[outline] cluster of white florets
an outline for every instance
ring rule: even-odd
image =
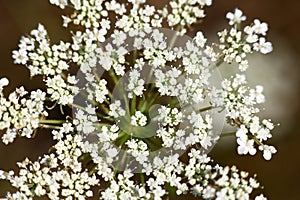
[[[163,10],[156,10],[154,6],[146,5],[145,7],[141,7],[137,5],[130,10],[130,14],[128,15],[123,15],[116,23],[116,27],[121,29],[128,33],[130,37],[140,35],[140,30],[144,30],[151,29],[157,27],[162,27],[162,21],[163,17],[162,14]]]
[[[205,199],[249,199],[249,195],[254,189],[259,187],[261,185],[252,177],[249,178],[249,173],[243,171],[239,171],[235,166],[230,167],[215,166],[210,165],[211,159],[205,155],[203,155],[198,151],[193,149],[189,154],[190,160],[189,164],[185,167],[185,174],[188,178],[188,182],[191,186],[192,193],[196,196],[200,196]],[[256,200],[263,197],[261,194],[260,198],[256,197]],[[213,186],[209,184],[213,181]]]
[[[35,130],[39,127],[39,121],[49,114],[44,110],[44,104],[46,93],[39,90],[33,91],[29,94],[23,87],[19,87],[13,92],[9,94],[8,98],[5,98],[1,87],[1,91],[0,98],[1,96],[0,107],[0,128],[4,133],[2,136],[2,140],[4,144],[12,143],[16,137],[24,137],[31,138],[34,134]],[[3,86],[9,83],[6,78],[0,80]]]
[[[186,31],[185,27],[186,25],[190,25],[197,22],[200,19],[205,17],[205,15],[203,7],[205,6],[209,6],[212,4],[212,0],[188,0],[186,1],[182,0],[178,0],[176,1],[172,1],[170,2],[170,6],[172,10],[172,12],[167,16],[168,24],[171,28],[177,25],[179,28],[180,34],[184,34]]]
[[[84,199],[92,197],[102,199],[162,199],[171,193],[168,189],[175,190],[177,195],[191,193],[204,199],[251,199],[253,189],[259,188],[260,184],[252,177],[248,178],[248,173],[240,171],[235,167],[222,167],[212,162],[207,152],[222,134],[216,134],[214,128],[214,109],[220,112],[225,110],[226,121],[235,128],[234,133],[238,146],[237,153],[254,155],[258,149],[263,152],[263,157],[268,161],[276,151],[275,147],[265,144],[272,136],[271,132],[275,125],[269,120],[261,119],[256,115],[259,111],[256,105],[264,102],[263,87],[257,85],[255,89],[248,88],[245,75],[239,74],[222,80],[219,88],[209,82],[215,69],[222,66],[222,62],[230,63],[237,62],[242,73],[248,68],[247,54],[257,51],[265,54],[272,51],[272,45],[264,39],[268,28],[267,24],[256,19],[253,24],[242,29],[241,24],[246,18],[239,8],[227,14],[231,28],[218,33],[220,43],[208,44],[207,39],[201,31],[196,32],[194,37],[187,40],[182,36],[190,26],[205,17],[204,8],[212,4],[212,0],[173,0],[161,10],[146,4],[146,0],[128,0],[129,4],[124,2],[97,0],[50,0],[51,3],[62,8],[69,7],[75,9],[71,16],[63,16],[65,28],[71,23],[81,27],[72,33],[71,43],[62,41],[52,45],[47,32],[41,24],[26,37],[21,38],[18,50],[13,51],[14,63],[25,65],[30,71],[31,76],[42,75],[47,89],[44,93],[41,89],[29,93],[21,87],[6,98],[2,91],[9,81],[5,78],[0,80],[0,129],[4,131],[2,139],[5,144],[12,142],[17,135],[30,138],[39,127],[52,129],[53,138],[56,142],[50,153],[33,162],[27,159],[19,164],[19,173],[0,171],[0,178],[10,181],[19,191],[13,194],[8,193],[7,198],[18,199],[31,199],[44,196],[54,200],[63,199]],[[59,106],[63,117],[58,120],[46,118],[50,109],[44,105]],[[79,70],[77,76],[72,75],[72,66],[77,66]],[[179,30],[175,34],[160,28],[166,25],[166,28]],[[71,116],[63,111],[68,107],[74,112]],[[180,157],[187,150],[188,160]],[[264,200],[265,196],[259,195],[254,200]],[[140,177],[134,175],[136,171]]]
[[[70,43],[66,43],[61,40],[60,44],[51,46],[50,41],[48,34],[43,25],[39,24],[37,29],[32,30],[30,36],[23,36],[19,44],[19,50],[13,51],[13,56],[15,64],[21,64],[27,66],[30,71],[31,76],[39,75],[41,74],[46,76],[60,74],[64,70],[68,70],[69,68],[67,61],[72,56],[72,52],[68,49],[70,48]]]
[[[143,94],[145,81],[140,77],[141,75],[139,71],[135,69],[133,69],[129,74],[128,94],[128,98],[132,99],[134,95],[139,96],[141,96]]]
[[[131,125],[136,126],[142,126],[142,127],[146,125],[147,123],[147,116],[146,116],[140,111],[136,111],[134,115],[132,116],[131,117]]]
[[[263,90],[262,86],[257,85],[255,89],[251,89],[246,86],[246,79],[244,75],[237,74],[236,76],[231,78],[230,80],[226,79],[222,82],[223,91],[220,92],[223,96],[225,92],[225,99],[224,103],[227,110],[227,114],[226,114],[228,122],[233,126],[238,127],[238,129],[236,133],[238,146],[238,154],[248,154],[253,155],[257,152],[255,146],[259,146],[259,150],[263,151],[263,155],[266,160],[270,160],[272,155],[272,154],[276,153],[276,149],[272,146],[269,146],[263,143],[272,137],[271,132],[274,127],[273,123],[269,120],[265,119],[260,122],[259,116],[254,115],[260,111],[254,105],[263,103],[265,99],[264,95],[262,94]]]
[[[46,155],[33,162],[26,158],[24,161],[17,163],[20,170],[18,175],[14,175],[13,170],[7,173],[2,171],[2,179],[6,179],[11,182],[12,186],[16,187],[19,190],[14,194],[8,193],[7,198],[18,199],[33,199],[36,197],[46,196],[50,199],[57,200],[62,198],[65,199],[80,199],[82,200],[93,196],[92,187],[100,183],[94,174],[92,175],[85,169],[83,169],[82,164],[79,160],[84,156],[82,138],[78,135],[73,136],[69,135],[60,137],[56,137],[57,143],[53,146],[52,153]],[[72,127],[67,124],[60,130],[65,135],[67,132],[72,131]],[[57,131],[54,135],[60,134]]]
[[[78,93],[78,88],[73,85],[77,83],[77,82],[74,76],[70,76],[70,74],[67,78],[67,80],[64,80],[62,76],[58,75],[54,76],[50,78],[49,76],[45,81],[45,83],[47,87],[47,93],[52,96],[50,98],[53,100],[57,101],[59,104],[64,105],[73,103],[74,97],[74,95]]]
[[[246,18],[243,14],[241,10],[236,9],[234,13],[229,12],[226,17],[229,19],[229,24],[233,26],[230,30],[226,29],[218,33],[220,39],[220,43],[219,47],[222,51],[225,62],[230,63],[235,62],[239,64],[240,71],[245,71],[248,67],[248,61],[246,58],[247,54],[251,53],[255,51],[261,52],[262,54],[266,54],[271,52],[273,48],[271,43],[266,41],[265,37],[268,30],[268,26],[265,22],[261,22],[256,18],[253,23],[249,26],[244,27],[244,30],[240,30],[240,23],[246,20]]]

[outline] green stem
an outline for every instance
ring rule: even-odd
[[[174,36],[172,38],[170,42],[169,49],[172,49],[173,48],[178,36],[177,33],[178,32],[176,32]],[[175,31],[179,31],[182,29],[181,25],[178,25]]]
[[[113,70],[114,69],[110,69],[109,74],[115,84],[115,86],[116,86],[118,82],[118,78],[117,77]]]
[[[64,106],[60,105],[60,111],[63,116],[64,114],[63,107]]]
[[[254,136],[253,135],[253,140],[254,140],[256,144],[261,145],[263,144]]]
[[[45,107],[49,110],[53,110],[56,106],[58,104],[57,100],[53,105],[49,107],[47,106]],[[51,99],[48,100],[51,101]]]
[[[70,105],[76,108],[78,108],[85,111],[87,110],[82,106],[76,104],[72,104]]]
[[[101,118],[107,120],[111,122],[115,122],[115,121],[112,117],[104,115],[98,112],[96,112],[96,115]]]
[[[117,169],[119,168],[120,164],[125,164],[129,161],[126,161],[127,157],[126,159],[126,155],[125,153],[121,151],[122,153],[121,159],[118,161],[117,166],[114,171],[114,174],[115,176],[118,171]],[[126,132],[121,131],[119,135],[119,137],[122,133],[123,137],[121,135],[120,139],[121,138],[119,142],[119,147],[123,147],[122,146],[127,140],[127,139],[131,136],[125,133]]]
[[[39,123],[42,124],[62,124],[66,122],[66,120],[58,120],[46,119],[42,119],[44,120],[39,120]]]
[[[155,95],[148,93],[151,95],[147,97],[151,100],[150,101],[146,100],[143,104],[142,107],[142,111],[149,111],[149,110],[155,101],[156,101],[159,94],[157,93],[155,93]]]
[[[139,104],[138,108],[142,111],[148,111],[150,107],[151,107],[153,103],[156,99],[159,94],[160,93],[156,92],[155,93],[153,96],[153,92],[155,88],[155,83],[150,83],[152,84],[148,84],[147,88],[148,86],[147,92],[143,98],[144,99],[146,100],[144,100],[139,102]],[[152,73],[151,71],[149,74],[149,76],[151,72]]]
[[[145,185],[145,178],[143,173],[140,173],[140,177],[142,185]]]
[[[61,129],[61,127],[60,126],[48,125],[43,124],[42,126],[41,124],[41,128],[52,129]]]
[[[119,135],[119,136],[122,135],[120,138],[119,143],[120,148],[127,140],[129,137],[130,139],[130,135],[129,135],[122,131]]]
[[[153,83],[151,85],[150,91],[152,91],[155,87],[155,82],[154,84],[152,80],[151,80],[153,77],[154,68],[152,67],[151,66],[147,79],[145,80],[149,83]]]
[[[124,131],[120,131],[118,135],[117,140],[122,138],[126,133]]]
[[[131,115],[134,115],[136,108],[136,95],[133,95],[133,98],[131,100],[131,108],[130,110],[131,112],[130,111]]]
[[[211,106],[207,106],[209,107],[205,107],[198,110],[198,112],[202,112],[213,109],[213,107]]]
[[[113,96],[109,89],[108,90],[108,96],[111,100]],[[107,99],[104,100],[106,101],[104,102],[109,103]]]

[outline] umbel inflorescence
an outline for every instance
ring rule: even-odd
[[[162,199],[172,195],[184,195],[188,193],[203,199],[266,199],[262,194],[256,197],[251,193],[262,186],[245,171],[239,171],[236,167],[220,166],[207,155],[209,151],[220,137],[231,134],[236,137],[238,155],[248,154],[253,155],[259,150],[268,161],[277,150],[267,142],[275,125],[268,119],[259,119],[257,105],[265,101],[262,86],[248,87],[245,72],[248,67],[247,55],[255,51],[266,54],[272,51],[272,44],[266,41],[267,24],[257,19],[248,25],[243,24],[246,18],[238,8],[226,15],[229,22],[229,27],[217,33],[219,40],[209,45],[202,31],[196,32],[193,37],[185,35],[191,26],[205,18],[204,7],[212,5],[212,0],[171,0],[163,8],[157,8],[144,0],[113,1],[95,0],[50,0],[50,3],[58,6],[63,9],[69,7],[75,12],[63,17],[63,26],[71,29],[71,40],[53,44],[44,26],[41,24],[28,35],[21,38],[18,50],[13,51],[14,63],[23,65],[29,69],[31,75],[42,78],[47,90],[26,91],[22,86],[7,96],[3,95],[3,88],[9,83],[5,77],[0,80],[1,95],[0,108],[0,128],[2,132],[2,141],[6,144],[12,143],[17,137],[33,138],[41,129],[51,129],[55,144],[48,153],[33,161],[26,159],[18,164],[19,173],[0,171],[0,178],[9,181],[18,191],[6,194],[8,199],[33,199],[44,196],[52,200],[67,199]],[[228,66],[222,63],[228,63],[238,67],[238,73],[228,78],[222,78],[217,69]],[[59,107],[62,116],[58,120],[48,117],[54,107]],[[223,122],[232,126],[233,133],[222,133]]]

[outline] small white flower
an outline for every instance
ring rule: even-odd
[[[210,137],[207,133],[205,134],[204,135],[200,142],[201,146],[205,149],[207,149],[212,146],[212,140],[211,135]]]
[[[272,137],[271,133],[270,133],[269,129],[265,128],[261,128],[257,133],[257,139],[261,140],[262,141],[267,140],[267,139]]]
[[[133,70],[129,72],[129,82],[127,88],[128,92],[129,90],[128,96],[129,98],[133,98],[133,95],[140,96],[142,95],[145,89],[144,87],[145,81],[141,78],[140,77],[141,75],[139,71],[135,69],[133,69]]]
[[[60,8],[64,9],[65,7],[65,6],[69,5],[68,4],[67,0],[50,0],[50,3],[60,7]]]
[[[21,64],[25,65],[29,59],[27,55],[27,51],[24,49],[19,49],[21,50],[16,51],[18,50],[14,50],[13,53],[12,58],[14,59],[14,63],[17,64]]]
[[[2,139],[3,143],[7,145],[8,144],[13,142],[16,137],[17,133],[16,134],[16,130],[8,129],[4,135],[3,133]]]
[[[85,193],[87,197],[93,197],[93,191],[89,190]]]
[[[253,46],[253,48],[255,51],[259,51],[263,54],[265,54],[269,53],[273,50],[272,43],[270,42],[266,42],[265,38],[261,37],[260,39],[259,37],[259,43],[255,43]]]
[[[129,0],[127,1],[133,4],[133,5],[138,6],[140,4],[142,4],[146,2],[146,0]]]
[[[254,23],[253,27],[252,27],[255,33],[258,34],[266,35],[267,30],[268,32],[268,27],[267,23],[263,22],[261,24],[260,20],[256,19],[255,18]]]
[[[42,24],[38,24],[38,28],[31,31],[31,35],[33,35],[36,39],[38,41],[43,41],[47,35],[47,32],[45,28]]]
[[[274,125],[271,121],[271,120],[264,119],[262,122],[269,130],[273,130],[274,129]]]
[[[248,130],[245,125],[241,125],[239,129],[237,130],[236,135],[238,138],[242,138],[242,140],[246,140],[247,136]]]
[[[226,14],[226,18],[229,19],[229,25],[232,25],[241,23],[241,22],[246,20],[246,16],[244,16],[242,11],[240,9],[236,8],[234,12],[235,13],[229,12]]]
[[[255,197],[255,200],[267,200],[267,199],[263,194],[259,194],[261,195]]]
[[[247,42],[250,43],[254,43],[258,41],[258,36],[255,34],[249,34],[246,39]]]
[[[212,5],[212,0],[197,0],[197,3],[198,1],[201,6],[207,5],[208,6]]]
[[[123,44],[127,37],[125,33],[123,31],[115,30],[113,34],[111,35],[113,39],[112,43],[118,45],[116,46],[121,46],[119,45]]]
[[[277,151],[275,147],[273,146],[265,145],[261,145],[260,147],[259,145],[259,150],[262,151],[263,151],[263,156],[265,160],[270,160],[272,158],[272,154],[275,154]]]
[[[81,1],[79,0],[71,0],[69,1],[73,4],[75,9],[78,10],[81,8]],[[52,0],[52,1],[53,1],[54,0]]]
[[[247,70],[248,66],[249,68],[248,60],[244,60],[240,62],[238,68],[239,66],[239,70],[243,72]]]
[[[194,39],[197,45],[203,48],[207,40],[204,36],[202,32],[201,31],[197,32],[197,33]]]
[[[242,138],[238,138],[237,140],[238,146],[239,144],[237,151],[238,149],[238,154],[243,155],[243,154],[245,155],[249,153],[251,155],[255,155],[256,153],[256,149],[254,147],[254,140],[252,139],[245,138],[247,139]]]
[[[1,78],[0,81],[0,92],[3,88],[3,87],[7,86],[9,84],[9,80],[8,79],[4,77],[5,78]]]

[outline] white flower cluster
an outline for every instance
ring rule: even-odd
[[[143,48],[143,50],[144,58],[148,60],[149,64],[154,67],[157,68],[165,66],[167,62],[173,62],[176,57],[176,56],[175,52],[170,49],[167,49],[168,47],[165,35],[158,29],[153,29],[155,30],[150,29],[152,30],[145,30],[148,31],[146,36],[145,34],[140,35],[142,44],[140,46],[138,41],[137,43],[136,41],[137,47]]]
[[[70,43],[61,42],[59,45],[55,45],[51,46],[50,43],[47,32],[42,24],[39,24],[37,29],[31,30],[31,36],[25,37],[24,35],[21,39],[19,45],[20,50],[14,50],[13,53],[14,63],[19,64],[26,65],[30,71],[31,76],[39,75],[41,74],[46,76],[59,74],[63,71],[69,69],[68,60],[71,56],[72,52],[69,50],[70,46]]]
[[[273,123],[269,120],[264,119],[261,123],[258,116],[254,115],[259,112],[259,109],[254,106],[257,104],[263,103],[265,99],[264,95],[262,94],[263,88],[262,86],[256,86],[256,89],[250,89],[246,85],[246,79],[244,75],[237,74],[234,78],[232,76],[230,80],[226,79],[222,82],[223,91],[219,93],[225,96],[224,105],[226,109],[226,114],[229,124],[238,128],[236,133],[238,146],[238,154],[248,154],[253,155],[257,152],[255,146],[259,146],[259,150],[263,151],[263,155],[266,160],[270,160],[272,155],[272,154],[276,153],[276,149],[272,146],[269,146],[262,143],[264,142],[272,137],[270,132],[274,127]]]
[[[121,101],[119,100],[115,101],[115,102],[110,104],[109,109],[110,107],[110,110],[108,114],[109,115],[115,118],[116,119],[121,116],[124,116],[126,113],[124,109],[123,109],[121,105]]]
[[[228,166],[224,167],[218,165],[214,166],[211,165],[211,159],[205,155],[202,155],[198,150],[192,150],[189,154],[190,160],[189,164],[185,167],[185,175],[189,178],[189,183],[192,187],[192,193],[197,196],[200,196],[204,199],[219,199],[217,200],[226,199],[249,199],[253,189],[257,188],[261,185],[252,177],[248,178],[249,172],[239,171],[235,166],[229,167]],[[260,195],[260,197],[256,197],[255,199],[263,198],[263,195]]]
[[[11,182],[14,187],[18,188],[17,192],[12,194],[8,192],[7,197],[9,199],[16,199],[20,200],[31,199],[35,197],[47,196],[50,200],[69,199],[67,200],[76,199],[83,200],[87,197],[92,197],[93,195],[92,187],[98,184],[99,182],[95,175],[90,175],[88,171],[82,168],[82,163],[78,160],[84,157],[83,144],[80,136],[78,135],[73,136],[69,134],[64,137],[59,139],[53,147],[53,153],[46,155],[34,162],[31,161],[27,158],[22,162],[17,163],[19,168],[20,168],[19,175],[14,175],[13,170],[5,174],[3,178]],[[66,135],[67,131],[71,131],[70,126],[66,124],[60,131]],[[59,134],[57,131],[54,135]]]
[[[127,145],[128,149],[128,153],[130,153],[134,158],[135,156],[136,161],[143,165],[148,159],[149,154],[148,147],[146,143],[142,141],[138,141],[133,139],[129,140],[127,140],[125,144]]]
[[[8,98],[5,98],[1,90],[0,99],[0,130],[4,130],[4,135],[3,133],[2,140],[4,144],[12,143],[17,136],[21,136],[29,138],[33,137],[35,129],[39,127],[39,121],[48,115],[48,114],[44,107],[44,101],[47,94],[39,90],[33,91],[29,94],[22,86],[13,92],[9,94]]]
[[[85,135],[89,134],[94,132],[96,128],[95,125],[98,121],[95,110],[91,106],[89,104],[85,110],[87,112],[85,112],[82,110],[77,110],[79,111],[75,113],[75,117],[76,117],[73,121],[74,125],[76,125],[77,131],[82,133]]]
[[[13,142],[16,136],[33,137],[38,128],[52,129],[53,139],[57,142],[48,153],[35,161],[26,160],[18,164],[20,169],[17,175],[12,171],[6,172],[0,170],[0,179],[8,180],[18,191],[12,194],[8,192],[7,199],[33,199],[37,197],[47,197],[54,200],[63,199],[150,199],[158,200],[166,198],[175,189],[177,196],[191,193],[204,199],[253,199],[252,191],[261,185],[252,177],[248,178],[248,173],[240,171],[235,167],[222,167],[212,162],[208,155],[209,150],[222,134],[216,136],[214,114],[225,110],[226,122],[233,126],[238,146],[237,153],[254,155],[257,150],[262,150],[264,159],[269,160],[276,151],[275,147],[265,144],[272,136],[271,132],[274,126],[270,120],[262,119],[255,115],[260,111],[256,105],[264,102],[263,87],[257,85],[255,89],[248,88],[245,75],[237,74],[229,79],[222,79],[220,88],[211,83],[209,78],[214,78],[214,70],[222,66],[223,61],[228,63],[237,62],[241,73],[248,68],[247,54],[257,51],[266,54],[273,50],[271,43],[266,41],[267,24],[256,19],[252,24],[241,29],[241,24],[246,18],[240,9],[226,15],[232,28],[218,33],[220,43],[208,44],[207,39],[201,31],[196,31],[194,37],[187,39],[183,35],[191,25],[198,22],[205,17],[204,8],[212,4],[212,0],[172,0],[161,10],[143,0],[113,1],[97,0],[50,0],[50,3],[63,9],[67,7],[74,10],[73,14],[64,17],[63,27],[68,27],[69,23],[75,24],[75,31],[71,32],[71,42],[61,41],[57,44],[51,44],[47,31],[41,24],[27,36],[21,38],[18,50],[13,51],[13,57],[16,64],[25,65],[30,71],[31,76],[41,75],[47,89],[26,92],[22,86],[6,98],[2,91],[9,81],[5,78],[0,80],[0,129],[4,132],[2,139],[5,144]],[[60,107],[62,116],[60,120],[48,118],[48,114],[55,106]],[[254,200],[264,200],[265,196],[259,195]],[[77,67],[78,72],[75,77],[73,67]],[[44,105],[53,105],[50,109]],[[68,109],[74,112],[63,112]]]
[[[70,2],[67,0],[50,0],[50,4],[51,3],[60,7],[63,9],[67,6],[73,7],[76,11],[72,18],[65,16],[63,16],[64,22],[64,26],[68,26],[69,23],[72,22],[76,25],[81,25],[87,28],[94,27],[99,27],[104,23],[105,23],[103,19],[101,22],[101,19],[107,17],[109,8],[113,9],[108,2],[105,5],[106,9],[104,9],[102,5],[104,1],[102,0],[82,0],[84,1],[76,0],[70,0]],[[117,4],[113,7],[118,8],[121,15],[121,11],[125,9],[120,9],[120,5],[114,1],[112,4]]]
[[[154,76],[155,76],[157,80],[156,83],[156,87],[160,89],[157,90],[159,91],[161,95],[176,96],[180,95],[179,94],[179,89],[177,80],[180,76],[182,72],[181,71],[176,69],[177,68],[171,68],[173,69],[166,71],[168,72],[164,72],[161,70],[156,70]]]
[[[171,0],[169,4],[172,9],[172,13],[169,14],[167,18],[169,26],[172,27],[179,25],[180,28],[181,26],[181,34],[184,34],[186,31],[185,26],[190,25],[197,22],[197,20],[198,20],[205,17],[205,14],[203,8],[205,6],[209,6],[212,4],[212,0],[186,0],[188,1],[182,0]]]
[[[161,123],[163,126],[167,126],[167,125],[172,127],[177,125],[182,122],[182,120],[183,114],[176,108],[170,108],[165,106],[161,106],[158,110],[159,114],[160,114],[158,120],[159,121],[161,121]]]
[[[133,70],[129,72],[129,80],[128,89],[129,93],[128,94],[128,98],[133,98],[134,95],[139,96],[141,96],[143,94],[145,81],[144,80],[140,78],[140,72],[135,69],[133,69]]]
[[[112,46],[110,43],[105,46],[105,50],[104,51],[99,48],[96,50],[98,51],[97,54],[96,54],[99,60],[99,64],[106,70],[109,71],[112,67],[117,75],[119,75],[123,76],[125,72],[125,65],[124,67],[125,60],[125,56],[127,52],[127,50],[121,45],[125,42],[123,40],[122,44],[121,42],[116,43],[116,46]]]
[[[101,192],[101,195],[100,199],[149,199],[144,197],[149,197],[149,195],[146,196],[146,192],[144,188],[145,187],[135,185],[134,181],[129,179],[132,178],[134,174],[132,173],[128,170],[129,171],[126,171],[122,174],[117,175],[117,180],[113,180],[110,185],[105,191]]]
[[[164,12],[160,10],[156,10],[154,6],[146,5],[145,7],[141,7],[137,6],[130,10],[130,11],[129,15],[122,15],[122,17],[116,23],[116,27],[122,29],[132,37],[132,36],[136,36],[140,34],[140,31],[148,30],[153,28],[156,27],[162,27],[162,19],[163,17],[161,13]]]
[[[147,116],[146,116],[140,111],[136,111],[134,115],[132,116],[131,117],[131,125],[136,126],[142,126],[142,127],[146,125],[147,123]]]
[[[211,147],[212,143],[213,140],[217,139],[212,136],[212,134],[210,134],[210,130],[212,129],[212,119],[210,115],[205,115],[205,117],[202,117],[200,113],[197,113],[193,111],[188,117],[189,120],[192,125],[192,132],[187,138],[186,143],[193,145],[198,143],[202,144],[200,145],[205,149],[209,149],[207,148]]]
[[[163,143],[162,145],[166,148],[173,147],[175,151],[181,149],[183,150],[190,146],[197,144],[201,144],[204,149],[208,149],[212,145],[212,141],[216,139],[212,135],[210,131],[212,128],[212,117],[208,114],[203,117],[200,113],[193,112],[189,114],[180,112],[176,107],[172,109],[168,107],[163,106],[158,110],[159,114],[158,120],[160,128],[157,131],[157,136],[162,139]],[[181,129],[177,129],[176,126],[179,126],[182,121],[186,125]]]
[[[261,23],[259,19],[255,19],[253,24],[249,26],[244,27],[243,31],[240,30],[240,23],[246,19],[241,10],[236,9],[234,13],[229,12],[226,17],[230,20],[229,24],[234,26],[229,30],[226,29],[218,33],[220,39],[220,43],[219,47],[222,51],[222,55],[225,62],[230,63],[235,62],[239,64],[239,71],[246,71],[248,67],[248,60],[246,59],[246,55],[255,51],[261,52],[262,54],[266,54],[271,52],[273,48],[271,43],[266,41],[265,36],[268,29],[268,25],[264,22]]]
[[[49,76],[45,81],[47,87],[47,92],[50,96],[51,94],[51,99],[58,102],[59,104],[64,105],[68,104],[72,104],[74,100],[74,97],[79,91],[78,87],[77,87],[73,85],[77,83],[74,76],[68,76],[66,82],[60,75],[56,75],[56,76],[50,78]]]
[[[202,32],[197,32],[197,35],[192,40],[196,42],[195,43],[188,41],[186,45],[188,50],[189,51],[184,51],[183,59],[182,60],[184,68],[186,73],[190,75],[199,75],[204,79],[203,82],[207,81],[205,78],[208,76],[204,73],[208,73],[208,67],[210,64],[210,60],[209,55],[206,54],[209,52],[203,51],[204,46],[205,48],[206,39],[203,34]],[[205,74],[206,75],[201,75],[201,74]],[[202,57],[201,58],[201,59],[198,58]]]
[[[88,99],[92,101],[94,100],[99,103],[103,103],[107,98],[107,96],[109,93],[109,92],[106,86],[107,85],[107,81],[103,79],[102,79],[99,81],[89,82],[88,84],[90,88],[88,90]]]
[[[118,158],[119,150],[113,143],[118,137],[119,136],[119,132],[120,130],[118,126],[114,125],[113,125],[109,127],[105,126],[102,127],[97,135],[99,143],[91,143],[87,141],[84,144],[84,152],[88,153],[89,154],[91,159],[95,165],[94,169],[97,175],[101,177],[100,180],[104,179],[103,180],[110,183],[110,182],[114,180],[115,176],[114,171],[114,160],[115,162],[116,160],[119,165],[117,158]]]

